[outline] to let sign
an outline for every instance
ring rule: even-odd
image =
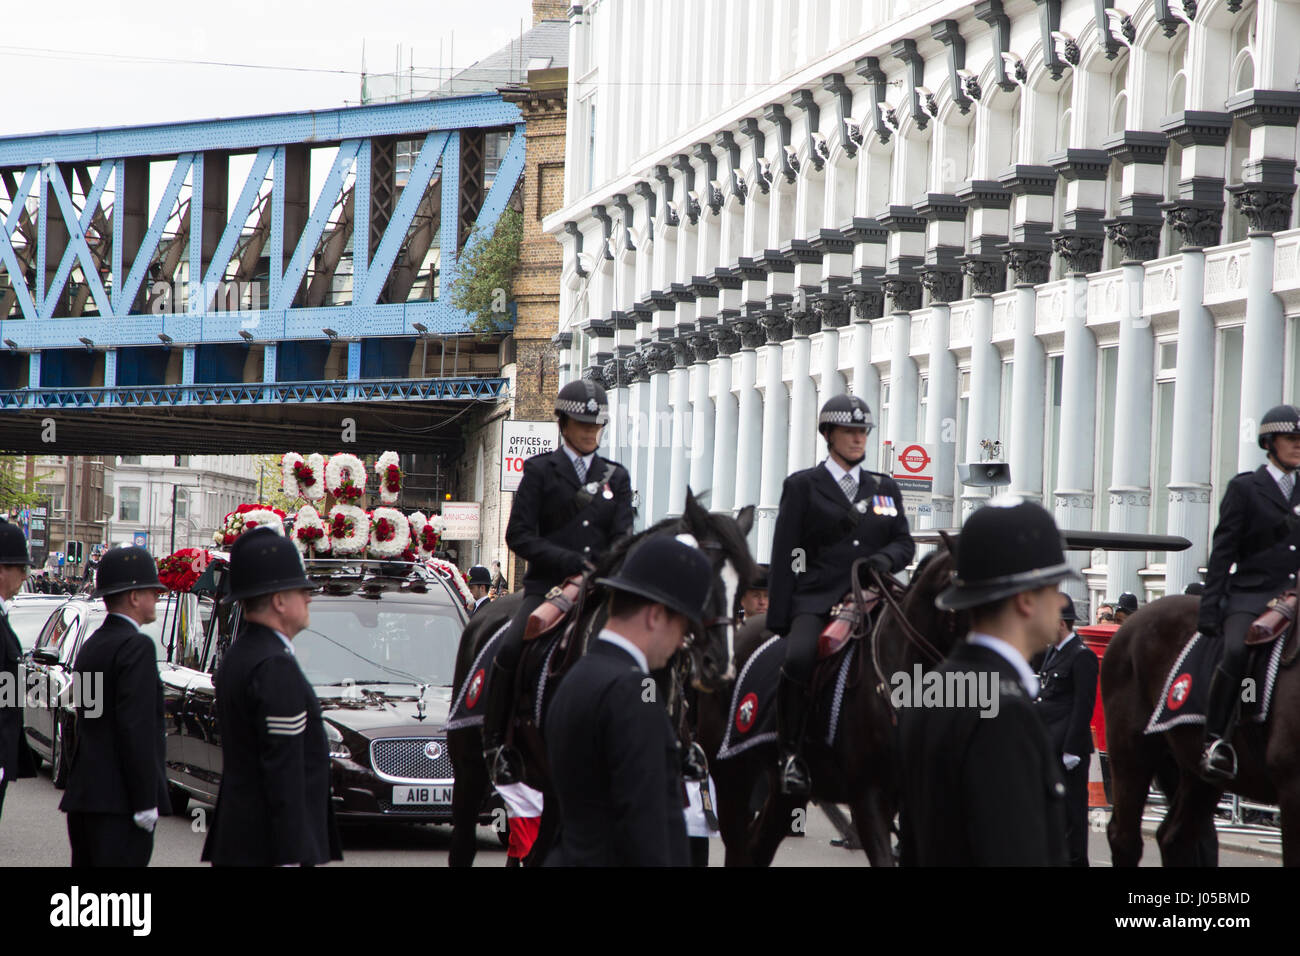
[[[914,524],[919,517],[932,515],[932,504],[936,446],[919,442],[905,442],[898,446],[899,451],[895,460],[892,475],[902,492],[904,509],[910,524]]]
[[[554,450],[559,442],[558,425],[556,421],[527,421],[505,420],[501,423],[503,430],[500,469],[500,491],[505,492],[515,492],[521,482],[525,460],[535,455]]]
[[[476,502],[445,502],[441,514],[446,526],[442,536],[448,540],[474,540],[478,538],[480,529],[480,504]]]

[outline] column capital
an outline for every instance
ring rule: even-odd
[[[1104,240],[1102,236],[1090,235],[1074,229],[1050,234],[1053,252],[1064,260],[1067,273],[1071,275],[1083,275],[1100,270]]]
[[[848,302],[843,295],[835,293],[818,293],[812,297],[812,309],[819,321],[821,328],[826,330],[842,328],[849,324],[850,318]]]
[[[551,341],[558,349],[568,349],[572,347],[572,341],[573,335],[569,332],[562,332],[552,336]]]
[[[883,314],[884,300],[884,292],[877,284],[854,283],[848,287],[847,296],[854,316],[857,320],[864,321],[881,318]]]
[[[1179,200],[1159,204],[1166,220],[1178,235],[1180,242],[1180,251],[1194,251],[1219,244],[1224,203],[1202,200]]]
[[[962,256],[957,258],[963,273],[971,278],[973,295],[992,295],[1004,291],[1007,267],[1006,261],[990,257],[974,256]]]
[[[946,304],[962,297],[964,279],[963,272],[955,269],[933,265],[927,265],[920,270],[919,277],[920,284],[929,292],[931,303]]]
[[[1121,216],[1102,221],[1108,239],[1119,247],[1123,255],[1122,263],[1142,263],[1157,256],[1161,229],[1163,224],[1162,220],[1133,216]]]
[[[605,377],[604,369],[606,363],[600,363],[602,364],[589,366],[583,373],[583,378],[590,381],[604,389],[612,387]]]
[[[710,331],[700,331],[689,337],[689,344],[694,356],[694,361],[698,363],[706,363],[716,358],[718,354],[718,346]]]
[[[731,327],[739,337],[740,348],[744,350],[755,350],[766,342],[766,330],[758,319],[751,317],[742,317],[732,322]]]
[[[742,342],[741,330],[739,327],[742,321],[734,321],[728,324],[716,326],[710,329],[708,334],[712,337],[717,355],[725,357],[731,355],[740,350]]]
[[[879,280],[883,293],[890,299],[891,311],[896,312],[911,312],[921,307],[921,283],[915,276],[897,274],[885,274]]]
[[[623,359],[628,382],[645,384],[649,382],[650,368],[648,360],[649,345],[633,352]]]
[[[766,334],[766,343],[778,345],[792,338],[793,333],[792,322],[785,309],[775,309],[765,310],[761,319],[761,324]]]
[[[1269,234],[1287,229],[1290,223],[1293,197],[1296,188],[1295,184],[1285,185],[1278,183],[1252,183],[1235,184],[1228,187],[1236,210],[1246,217],[1252,234]]]
[[[1050,273],[1050,250],[1042,246],[1020,242],[1009,242],[1000,247],[1005,263],[1015,274],[1017,284],[1037,285],[1048,281]]]

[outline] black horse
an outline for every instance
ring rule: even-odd
[[[936,610],[933,599],[949,582],[953,561],[945,539],[945,546],[925,564],[916,580],[906,589],[888,578],[890,592],[877,615],[870,637],[862,639],[842,696],[839,730],[831,747],[822,740],[805,739],[805,753],[813,783],[813,799],[820,803],[847,804],[863,847],[873,867],[894,865],[891,835],[901,784],[895,716],[888,698],[894,673],[910,674],[917,663],[927,670],[937,665],[967,630],[967,615]],[[791,832],[792,821],[806,813],[806,803],[779,793],[776,743],[762,744],[723,760],[715,759],[729,719],[730,693],[703,696],[696,726],[717,788],[719,821],[728,866],[770,865],[783,838]],[[744,624],[737,638],[737,668],[772,636],[762,615]],[[824,703],[813,702],[810,727],[824,714]]]
[[[649,535],[689,536],[712,560],[714,580],[704,618],[706,631],[688,644],[690,680],[705,698],[734,677],[734,601],[756,573],[746,541],[753,519],[753,507],[744,508],[735,518],[707,513],[688,490],[683,516],[665,520],[619,543],[598,564],[596,578],[615,572],[634,543]],[[548,668],[547,696],[568,667],[585,651],[585,642],[602,628],[606,614],[605,590],[599,587],[586,597],[572,642],[563,650],[556,649],[557,660],[548,660],[549,642],[538,640],[525,645],[517,685],[523,692],[512,720],[515,745],[524,759],[524,782],[543,793],[544,807],[537,838],[526,864],[540,863],[552,844],[558,822],[540,725],[532,717],[531,689],[537,685],[544,666]],[[467,726],[447,732],[448,748],[454,771],[453,836],[449,859],[450,866],[471,866],[476,852],[476,826],[492,788],[483,758],[481,726]],[[457,700],[483,645],[511,620],[522,599],[518,592],[492,603],[470,621],[462,634],[455,671],[453,700]],[[681,725],[681,685],[669,675],[671,690],[666,701],[675,726]],[[687,668],[672,668],[673,675]]]

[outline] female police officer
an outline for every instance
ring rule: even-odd
[[[555,408],[562,440],[559,449],[527,459],[506,530],[507,546],[528,561],[523,600],[501,642],[488,686],[483,732],[485,759],[496,786],[519,782],[522,768],[517,752],[503,746],[506,727],[514,701],[514,679],[527,621],[549,590],[596,561],[616,539],[630,531],[634,520],[629,473],[620,465],[595,454],[609,412],[605,389],[587,379],[566,384],[559,392]]]
[[[822,408],[817,426],[828,444],[829,457],[821,464],[789,476],[784,484],[771,552],[767,628],[788,638],[778,701],[778,720],[781,743],[781,792],[801,798],[810,792],[810,780],[798,750],[807,706],[807,687],[814,667],[818,637],[828,621],[829,611],[851,588],[851,570],[854,560],[865,557],[870,566],[885,574],[907,566],[915,551],[898,486],[889,476],[862,470],[866,439],[873,426],[870,409],[860,397],[844,395],[831,398]]]
[[[1258,428],[1258,443],[1269,459],[1255,471],[1238,474],[1229,482],[1220,505],[1220,517],[1213,538],[1197,627],[1209,638],[1223,637],[1223,657],[1211,681],[1206,727],[1206,745],[1200,769],[1208,778],[1228,783],[1236,777],[1236,756],[1230,744],[1230,723],[1239,698],[1246,657],[1245,639],[1251,623],[1266,610],[1269,600],[1284,591],[1295,588],[1300,560],[1300,523],[1295,519],[1300,506],[1296,477],[1300,461],[1300,409],[1288,404],[1268,409]]]

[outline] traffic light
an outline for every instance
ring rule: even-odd
[[[76,564],[81,563],[83,556],[83,543],[79,541],[69,541],[67,546],[69,562]]]

